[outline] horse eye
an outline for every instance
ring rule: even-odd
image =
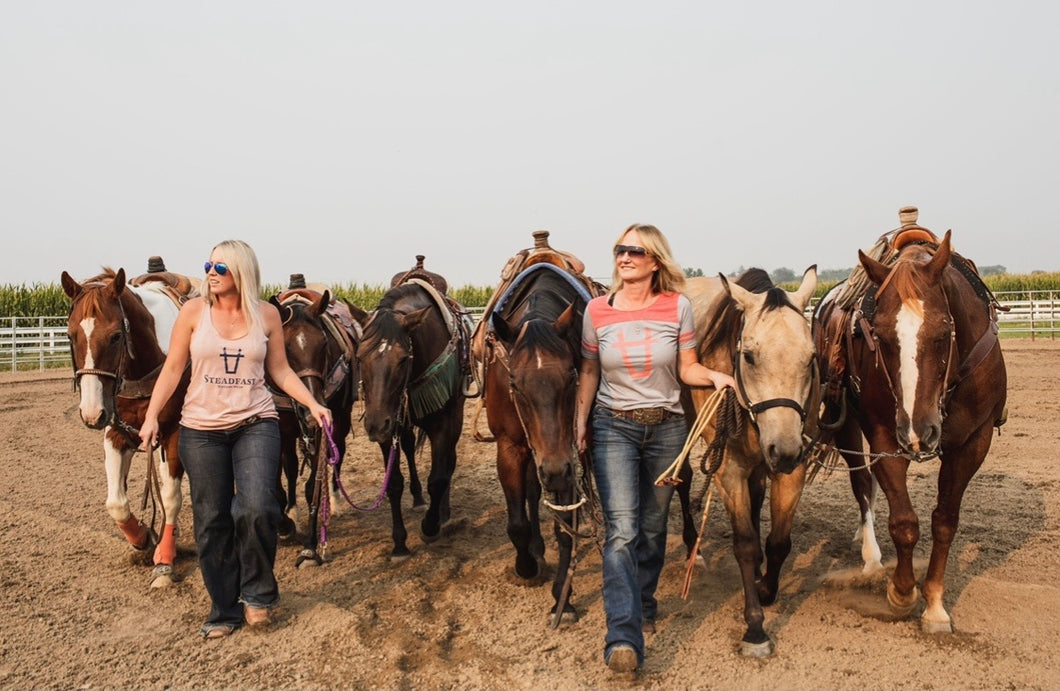
[[[115,332],[110,336],[109,340],[111,344],[115,344],[119,342],[121,338],[122,334],[119,332]]]
[[[749,365],[755,365],[755,359],[753,353],[749,351],[744,351],[743,354],[744,361]]]

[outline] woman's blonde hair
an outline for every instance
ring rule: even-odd
[[[248,332],[255,326],[261,326],[261,317],[259,307],[261,289],[260,268],[255,252],[246,242],[239,240],[226,240],[216,245],[213,250],[221,253],[235,284],[248,325]],[[216,300],[210,289],[208,280],[202,283],[202,291],[207,304],[212,306]]]
[[[613,248],[621,244],[626,234],[632,231],[637,231],[641,239],[641,243],[658,265],[658,270],[653,273],[652,280],[652,293],[677,292],[683,290],[685,283],[685,276],[683,270],[673,257],[670,246],[666,238],[658,228],[652,225],[635,223],[626,228],[615,241]],[[623,282],[618,272],[616,263],[612,276],[611,292],[616,293],[622,288]]]

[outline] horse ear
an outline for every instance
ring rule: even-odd
[[[490,316],[491,323],[494,331],[502,341],[509,344],[513,342],[515,335],[514,331],[507,321],[496,312],[492,312]]]
[[[951,235],[951,230],[947,230],[945,235],[934,255],[927,265],[928,276],[932,283],[937,282],[948,265],[952,254]]]
[[[69,298],[74,299],[83,291],[82,285],[75,280],[68,272],[64,270],[61,276],[61,284],[65,293]]]
[[[269,299],[269,303],[275,306],[279,313],[282,324],[286,324],[292,316],[292,311],[290,307],[280,302],[277,295],[272,295]]]
[[[407,331],[412,331],[428,317],[434,307],[428,304],[428,306],[412,312],[399,316],[399,321]]]
[[[859,249],[858,254],[859,261],[866,272],[870,280],[878,286],[883,284],[891,269],[886,265],[866,255],[863,251]]]
[[[572,303],[557,318],[554,323],[554,327],[559,334],[564,334],[570,329],[574,322],[575,316],[574,304]]]
[[[115,297],[120,296],[124,289],[126,282],[126,277],[124,268],[119,268],[110,286],[111,291]]]
[[[311,311],[313,315],[319,317],[325,313],[330,303],[331,297],[330,291],[325,289],[320,297],[311,307]]]
[[[363,327],[367,321],[368,313],[352,303],[343,298],[342,302],[346,305],[354,319]]]
[[[744,310],[753,303],[754,294],[744,288],[736,283],[730,283],[723,274],[719,273],[723,286],[726,292],[737,304],[740,309]]]
[[[802,281],[798,289],[793,293],[789,293],[789,298],[792,302],[800,311],[805,310],[816,289],[818,279],[816,264],[808,268],[803,275]]]

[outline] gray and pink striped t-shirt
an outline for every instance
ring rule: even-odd
[[[629,311],[618,310],[608,303],[608,296],[597,297],[588,303],[583,322],[581,349],[583,357],[600,361],[600,382],[596,400],[599,405],[615,410],[629,410],[648,407],[662,407],[676,413],[681,413],[678,367],[678,351],[695,347],[693,310],[689,299],[680,293],[663,293],[647,308]]]

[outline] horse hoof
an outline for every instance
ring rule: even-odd
[[[754,643],[745,641],[741,641],[741,654],[746,657],[761,658],[769,657],[774,652],[775,644],[771,639],[767,638],[764,642]]]
[[[400,563],[409,560],[411,556],[411,552],[407,550],[403,552],[394,552],[390,555],[389,559],[391,563]]]
[[[924,634],[952,634],[953,632],[952,622],[948,620],[946,621],[930,620],[921,618],[921,629]]]
[[[911,614],[917,603],[919,596],[919,590],[915,585],[909,596],[901,596],[895,590],[893,582],[889,582],[887,589],[887,602],[893,614],[900,618],[904,618]]]
[[[314,567],[322,565],[323,559],[313,550],[307,549],[303,549],[296,559],[295,564],[296,569],[305,566],[310,566]]]
[[[571,609],[565,609],[559,617],[558,623],[556,620],[556,616],[555,612],[549,613],[549,625],[555,628],[562,624],[573,624],[579,622],[579,616],[575,610]]]
[[[176,578],[171,565],[160,564],[153,569],[150,582],[150,588],[165,588],[170,587],[176,583]]]

